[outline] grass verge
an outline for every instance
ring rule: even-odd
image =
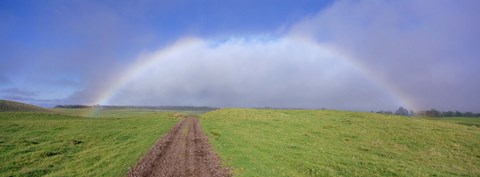
[[[172,127],[178,120],[173,118],[173,113],[142,113],[142,117],[134,114],[123,113],[123,118],[89,118],[58,114],[42,113],[8,112],[0,112],[0,176],[120,176],[125,175],[127,171],[154,143],[158,139]]]

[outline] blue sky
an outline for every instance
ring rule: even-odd
[[[287,25],[307,15],[311,15],[328,5],[329,1],[298,1],[294,3],[285,1],[233,1],[225,3],[221,1],[140,1],[136,2],[126,1],[2,1],[0,5],[1,11],[1,44],[3,49],[1,53],[4,63],[4,67],[16,67],[16,74],[3,72],[3,79],[8,81],[32,92],[43,92],[41,87],[43,80],[64,80],[68,83],[84,85],[82,78],[84,67],[100,61],[94,60],[109,60],[106,65],[118,63],[131,62],[143,50],[153,50],[171,43],[185,35],[221,38],[232,35],[240,35],[268,33],[275,30],[280,26]],[[27,80],[31,77],[36,77],[38,73],[48,74],[48,78],[32,78],[35,82],[22,83],[22,80]],[[60,88],[60,90],[68,89],[67,93],[79,88]],[[66,92],[60,91],[59,97],[65,96]],[[52,88],[45,86],[47,90],[53,89],[59,91],[57,87]]]
[[[480,20],[475,13],[480,4],[476,1],[305,1],[153,1],[0,1],[0,98],[16,100],[46,106],[58,104],[94,104],[100,95],[104,95],[112,83],[138,63],[147,60],[155,60],[155,54],[166,50],[183,51],[177,58],[161,59],[144,74],[125,82],[126,88],[118,88],[104,104],[171,105],[196,105],[246,107],[258,106],[326,108],[357,110],[395,109],[400,106],[422,109],[435,108],[446,110],[480,111],[480,95],[476,91],[480,89],[478,65]],[[191,37],[202,42],[189,48],[177,42]],[[343,55],[328,56],[323,52],[334,50]],[[192,86],[200,78],[204,81]]]

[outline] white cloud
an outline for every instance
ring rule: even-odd
[[[265,106],[278,107],[293,107],[349,109],[359,110],[372,109],[392,109],[399,105],[392,97],[380,89],[345,59],[329,50],[326,46],[290,37],[285,37],[276,39],[235,38],[220,42],[197,39],[191,42],[182,42],[174,46],[156,52],[139,61],[151,60],[155,62],[144,70],[138,77],[133,79],[110,100],[110,104],[182,105],[202,105],[244,107],[261,107]]]

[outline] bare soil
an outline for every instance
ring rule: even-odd
[[[191,176],[208,177],[212,176],[219,177],[223,177],[232,176],[229,170],[221,165],[221,162],[219,158],[214,152],[208,142],[208,139],[200,127],[198,118],[194,117],[190,117],[183,120],[175,126],[168,134],[158,141],[150,151],[142,157],[140,161],[128,172],[128,176],[169,176],[182,177]]]

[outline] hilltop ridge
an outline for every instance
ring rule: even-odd
[[[42,107],[24,103],[14,101],[6,100],[0,100],[0,112],[50,112],[50,111]]]

